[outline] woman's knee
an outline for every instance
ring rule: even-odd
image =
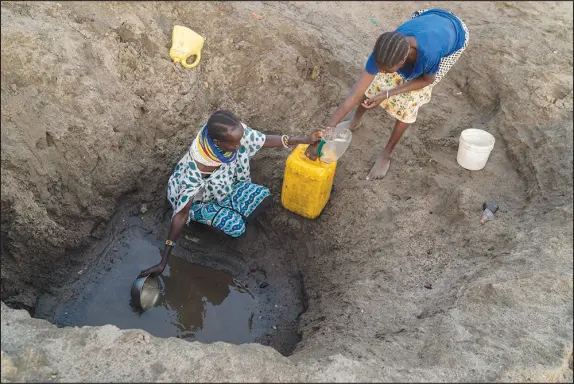
[[[271,207],[272,203],[272,195],[268,194],[254,210],[250,215],[246,217],[246,220],[247,224],[251,224],[255,218],[263,212],[267,210]]]

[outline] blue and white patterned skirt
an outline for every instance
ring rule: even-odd
[[[233,237],[239,237],[245,232],[246,226],[246,219],[261,203],[266,198],[271,195],[269,189],[263,186],[248,182],[239,182],[234,185],[231,193],[221,202],[214,200],[208,203],[196,202],[192,204],[190,212],[190,219],[197,222],[211,226],[220,230],[226,234]]]

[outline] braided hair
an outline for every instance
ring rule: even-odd
[[[227,133],[237,128],[241,127],[241,122],[232,112],[224,110],[218,110],[212,114],[208,120],[207,124],[207,132],[210,138],[213,140],[225,141]]]
[[[392,32],[386,32],[380,35],[375,44],[373,51],[375,61],[380,67],[387,68],[392,68],[399,64],[408,54],[410,46],[404,35],[399,32],[396,31]]]

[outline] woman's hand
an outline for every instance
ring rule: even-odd
[[[312,160],[316,160],[318,156],[318,146],[320,141],[323,137],[323,135],[329,132],[334,129],[331,127],[326,127],[328,128],[318,130],[314,132],[311,134],[311,138],[313,142],[309,145],[305,152],[305,154],[308,158]]]
[[[315,142],[307,147],[305,154],[310,160],[316,160],[318,157],[318,146],[319,142]]]
[[[385,100],[387,99],[387,95],[385,91],[376,95],[372,98],[368,99],[366,99],[362,102],[361,106],[367,109],[371,109],[379,105]]]
[[[311,134],[311,138],[312,142],[313,143],[317,142],[321,140],[326,131],[325,129],[319,129],[321,130],[317,130]]]
[[[146,276],[151,275],[151,277],[157,277],[157,276],[162,274],[165,268],[165,264],[161,263],[141,271],[137,278],[145,277]]]

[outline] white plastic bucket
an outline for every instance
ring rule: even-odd
[[[495,138],[489,133],[483,130],[477,129],[465,129],[460,135],[457,159],[458,164],[464,168],[470,170],[480,170],[484,168],[495,143]]]

